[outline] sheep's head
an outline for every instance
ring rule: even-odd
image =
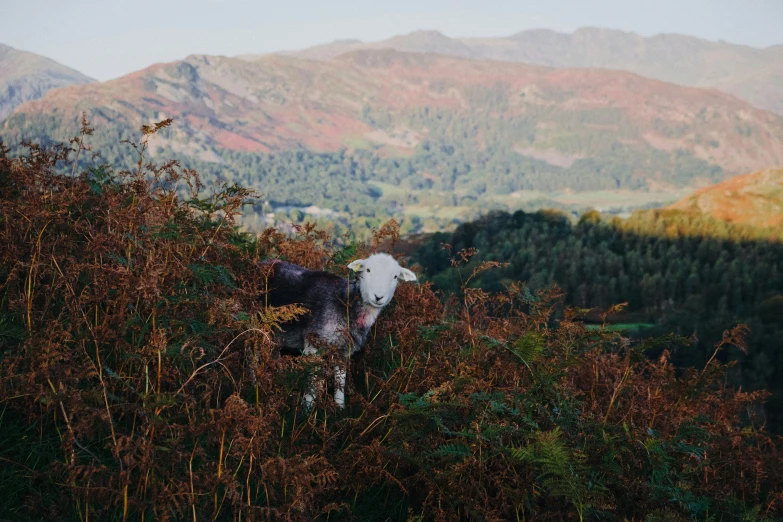
[[[349,264],[348,268],[357,273],[361,295],[363,302],[372,306],[379,308],[386,306],[392,298],[399,281],[417,281],[416,275],[411,271],[401,267],[393,257],[387,254],[374,254],[366,259],[356,260]]]

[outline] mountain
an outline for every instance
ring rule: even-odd
[[[459,40],[450,38],[437,31],[431,30],[421,30],[404,35],[400,35],[378,42],[365,42],[355,39],[338,40],[334,42],[297,51],[284,51],[280,53],[306,59],[319,60],[329,60],[347,52],[363,50],[377,50],[390,49],[402,52],[425,53],[435,53],[466,58],[485,58],[479,53],[475,53],[470,45]],[[244,58],[259,57],[259,55],[248,55]]]
[[[45,57],[32,53],[18,50],[0,43],[0,122],[18,106],[27,101],[38,99],[51,89],[70,85],[94,82],[95,80]]]
[[[701,189],[673,205],[672,208],[703,214],[708,214],[721,220],[761,227],[783,227],[783,169],[767,169],[731,178],[719,184]]]
[[[593,69],[564,69],[387,50],[354,51],[325,62],[278,55],[242,59],[194,55],[182,61],[157,65],[116,80],[53,90],[41,99],[23,104],[3,123],[0,135],[9,144],[24,138],[66,140],[77,132],[82,110],[97,129],[92,143],[108,157],[132,162],[122,139],[137,138],[140,125],[173,117],[176,123],[151,141],[153,154],[179,157],[208,176],[226,177],[260,189],[271,202],[373,215],[382,210],[395,215],[440,212],[441,224],[493,206],[512,209],[554,194],[576,195],[609,190],[624,205],[634,205],[636,195],[660,192],[664,201],[677,201],[682,191],[720,181],[728,176],[783,163],[783,119],[722,92],[673,85],[621,71]],[[595,205],[591,200],[575,204]]]
[[[599,28],[582,28],[570,34],[559,33],[551,30],[531,30],[500,38],[450,38],[436,31],[419,31],[378,42],[342,41],[292,52],[292,55],[310,59],[327,60],[349,51],[389,48],[407,52],[438,53],[469,58],[517,62],[563,68],[590,67],[626,70],[652,78],[688,86],[715,88],[734,95],[764,109],[783,115],[783,45],[760,49],[723,42],[715,42],[677,34],[662,34],[651,37],[643,37],[633,33]]]

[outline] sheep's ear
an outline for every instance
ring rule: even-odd
[[[347,267],[351,270],[356,272],[360,272],[363,270],[364,266],[364,260],[356,260],[347,265]]]
[[[416,275],[411,271],[407,269],[403,268],[401,268],[399,278],[404,281],[416,281],[417,279]]]

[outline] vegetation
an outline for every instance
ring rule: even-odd
[[[362,237],[392,217],[400,223],[404,233],[447,229],[468,219],[477,218],[481,209],[533,209],[556,204],[543,196],[528,202],[510,196],[521,191],[551,193],[561,191],[648,190],[648,180],[639,176],[635,165],[642,165],[655,174],[667,173],[667,182],[678,187],[688,186],[696,176],[716,182],[724,178],[723,169],[681,152],[668,153],[641,146],[620,146],[612,135],[591,136],[591,125],[613,122],[630,136],[632,127],[621,113],[595,111],[557,116],[559,127],[585,130],[553,137],[556,147],[576,156],[566,168],[518,152],[519,136],[532,148],[538,122],[550,114],[498,117],[489,113],[467,116],[449,109],[424,109],[396,114],[386,111],[371,111],[367,105],[362,117],[367,124],[378,125],[386,121],[428,135],[407,154],[389,154],[376,147],[345,148],[332,152],[317,152],[304,148],[266,153],[242,152],[224,149],[185,153],[173,149],[168,140],[176,130],[162,130],[165,145],[151,144],[156,157],[175,158],[185,167],[197,170],[207,188],[228,181],[263,192],[264,200],[245,210],[243,224],[258,233],[273,223],[302,220],[301,209],[312,206],[331,211],[329,216],[318,223],[338,235],[349,230]],[[75,130],[60,117],[47,115],[28,122],[24,114],[10,117],[5,134],[10,138],[46,136],[63,141]],[[132,137],[129,127],[115,124],[92,140],[92,148],[111,164],[131,169],[133,161],[124,142]],[[479,104],[500,103],[486,99],[494,92],[475,89],[473,95]],[[456,211],[440,216],[431,209],[444,206]],[[587,148],[597,151],[589,158],[577,159]],[[309,221],[321,217],[310,214]],[[271,221],[264,216],[275,213]]]
[[[766,389],[773,394],[767,408],[770,425],[777,431],[783,430],[783,385],[778,377],[783,371],[783,237],[779,230],[734,225],[705,216],[670,210],[637,212],[628,220],[602,221],[598,212],[586,213],[576,225],[562,214],[544,211],[535,213],[493,213],[475,222],[462,225],[452,234],[437,234],[419,249],[416,258],[437,288],[449,293],[458,291],[462,282],[450,267],[448,255],[441,246],[444,241],[456,249],[477,248],[471,267],[487,261],[508,263],[504,267],[480,274],[470,285],[497,292],[514,280],[524,280],[534,291],[557,285],[564,290],[567,305],[604,311],[614,303],[627,303],[627,308],[616,318],[620,322],[654,321],[657,327],[645,329],[648,336],[671,332],[692,337],[693,345],[672,354],[677,366],[702,367],[712,355],[714,344],[720,341],[722,331],[743,322],[750,327],[747,350],[731,349],[719,354],[724,361],[737,360],[740,364],[732,372],[733,383],[750,390]],[[587,316],[600,323],[597,312]]]
[[[435,54],[424,55],[379,51],[348,56],[328,64],[289,57],[272,57],[251,61],[221,57],[194,56],[106,84],[55,92],[44,102],[28,104],[8,117],[0,131],[7,144],[24,139],[66,141],[78,130],[82,110],[102,129],[93,141],[94,149],[116,168],[129,167],[128,149],[121,141],[132,137],[139,124],[174,115],[177,124],[161,132],[151,149],[157,158],[176,158],[186,167],[198,170],[207,188],[227,180],[262,191],[266,200],[245,223],[260,231],[272,222],[289,221],[309,205],[330,210],[329,221],[368,231],[394,216],[406,232],[449,228],[490,208],[511,210],[552,205],[546,198],[555,194],[621,190],[627,193],[667,192],[674,200],[680,189],[718,180],[782,158],[783,119],[745,109],[734,100],[714,92],[697,92],[616,71],[557,71],[518,64],[458,60]],[[398,87],[411,86],[402,103]],[[626,201],[621,206],[636,207],[638,202]],[[311,212],[310,219],[325,217]]]
[[[378,230],[372,244],[336,243],[309,224],[291,238],[271,229],[256,237],[239,232],[232,222],[250,192],[228,183],[209,196],[201,195],[198,175],[173,163],[145,166],[146,140],[169,122],[145,128],[136,169],[116,172],[105,166],[79,172],[72,158],[88,156],[83,136],[74,141],[75,150],[29,146],[29,154],[13,159],[0,155],[0,304],[0,518],[19,520],[586,520],[750,520],[783,516],[782,443],[746,414],[765,394],[740,392],[725,384],[726,367],[716,357],[700,368],[677,373],[668,354],[690,341],[674,334],[636,342],[608,329],[588,330],[556,289],[531,292],[516,282],[492,296],[469,283],[502,268],[486,262],[466,272],[471,251],[459,252],[452,267],[466,282],[444,305],[429,284],[403,286],[376,324],[365,355],[351,364],[349,407],[336,412],[324,389],[319,407],[303,413],[300,400],[312,372],[331,366],[317,363],[318,357],[278,357],[272,340],[276,326],[297,310],[264,308],[262,259],[273,256],[345,274],[346,262],[399,235],[394,223]],[[725,333],[715,352],[743,346],[744,327]],[[188,187],[188,198],[177,197],[181,186]]]

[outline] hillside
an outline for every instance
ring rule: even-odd
[[[718,182],[733,174],[783,164],[783,119],[718,91],[681,87],[625,72],[593,69],[564,69],[383,50],[353,52],[325,62],[271,55],[253,60],[195,55],[179,62],[160,64],[116,80],[61,89],[18,108],[4,123],[0,135],[10,144],[25,138],[66,140],[77,132],[82,110],[100,133],[93,145],[111,161],[131,163],[127,148],[119,145],[143,124],[174,117],[175,125],[154,139],[153,153],[177,157],[200,170],[209,182],[219,175],[262,190],[273,209],[287,205],[310,206],[357,215],[378,216],[378,212],[412,219],[436,212],[442,226],[486,208],[520,208],[534,200],[568,198],[581,206],[595,204],[574,195],[610,192],[628,206],[637,195],[654,193],[663,201],[677,201],[683,190]]]
[[[560,213],[550,211],[503,213],[489,213],[478,220],[462,224],[453,232],[419,237],[405,248],[415,253],[410,264],[419,264],[426,278],[446,295],[457,292],[468,274],[484,262],[504,263],[501,268],[476,274],[470,284],[490,292],[503,292],[513,281],[523,281],[532,292],[558,285],[566,304],[584,310],[589,321],[603,323],[602,313],[616,303],[626,303],[610,321],[619,328],[643,337],[671,332],[692,337],[693,349],[675,351],[671,358],[676,365],[703,368],[721,337],[720,332],[742,323],[750,327],[747,350],[722,351],[720,360],[738,362],[731,381],[747,390],[764,388],[773,393],[766,406],[768,427],[783,434],[783,384],[779,377],[783,371],[783,227],[772,230],[722,221],[705,214],[661,209],[634,212],[630,218],[602,220],[597,212],[586,212],[577,222]],[[464,248],[478,251],[461,275],[452,268],[448,258]],[[444,250],[443,244],[453,245],[452,253]]]
[[[760,49],[723,42],[715,42],[677,34],[664,34],[648,37],[622,31],[596,28],[582,28],[568,35],[549,30],[531,30],[500,38],[450,38],[436,31],[419,31],[378,42],[366,42],[345,40],[289,53],[307,59],[327,60],[349,51],[388,48],[409,52],[432,52],[470,58],[518,62],[564,68],[581,67],[607,68],[631,71],[652,78],[683,85],[715,88],[734,95],[764,109],[783,115],[783,45]]]
[[[4,119],[17,107],[27,101],[38,99],[51,89],[70,85],[94,82],[95,80],[45,57],[32,53],[18,50],[0,43],[0,122]]]
[[[672,208],[706,214],[722,220],[761,227],[777,227],[783,225],[783,169],[768,169],[732,178],[716,185],[704,188],[674,204]]]
[[[254,237],[231,226],[247,192],[234,186],[209,198],[196,192],[180,200],[172,188],[193,176],[171,165],[115,175],[102,168],[84,172],[53,174],[55,164],[64,162],[55,152],[37,149],[13,160],[0,150],[0,288],[0,520],[31,522],[242,520],[358,522],[648,520],[778,520],[783,514],[783,440],[768,433],[758,408],[766,393],[727,386],[727,367],[717,357],[695,371],[681,371],[672,364],[672,354],[691,350],[694,339],[673,335],[638,340],[607,328],[587,328],[578,310],[564,308],[559,290],[531,292],[517,281],[495,297],[462,287],[445,305],[429,284],[401,283],[374,325],[363,354],[348,361],[325,342],[314,342],[316,354],[294,357],[279,355],[279,330],[304,311],[298,306],[266,306],[270,286],[263,260],[283,258],[310,268],[346,275],[346,265],[393,239],[399,231],[392,223],[376,233],[372,244],[348,242],[309,227],[293,238],[272,230]],[[347,404],[338,409],[325,385],[336,366],[347,369]],[[721,352],[745,350],[746,328],[738,327],[724,335]],[[303,395],[315,393],[315,407],[303,409]]]

